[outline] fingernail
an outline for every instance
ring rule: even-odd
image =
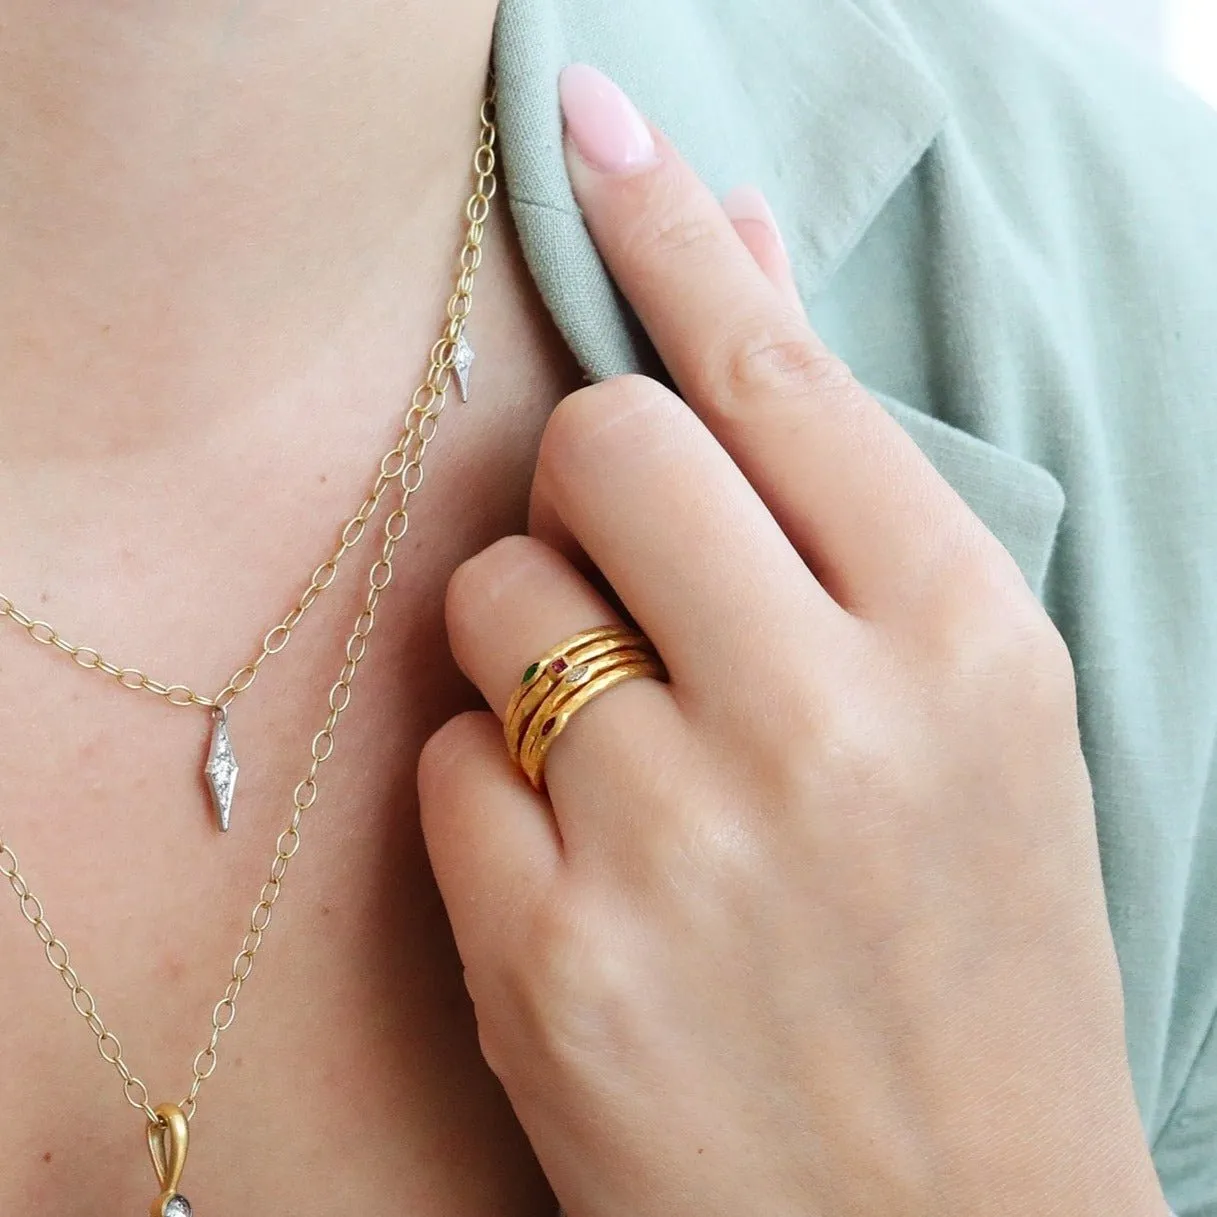
[[[622,91],[599,71],[587,65],[575,64],[563,69],[559,79],[559,95],[568,133],[582,160],[600,173],[621,174],[647,167],[657,161],[654,140],[645,121]]]
[[[732,222],[758,222],[764,224],[772,233],[785,253],[786,247],[777,220],[764,195],[758,188],[748,185],[734,187],[722,200],[722,208]]]

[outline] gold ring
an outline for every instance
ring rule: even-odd
[[[595,697],[622,682],[637,677],[665,678],[666,673],[652,643],[639,631],[623,626],[604,626],[576,634],[551,649],[527,667],[504,713],[504,735],[510,757],[519,765],[536,791],[544,789],[544,770],[549,748],[575,713]]]
[[[625,650],[645,649],[653,653],[653,648],[643,634],[627,627],[614,625],[599,627],[580,632],[551,648],[525,669],[520,683],[510,699],[504,715],[504,732],[509,754],[514,761],[519,762],[523,734],[541,702],[563,675],[586,661]]]

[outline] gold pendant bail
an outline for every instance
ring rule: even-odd
[[[165,1103],[155,1109],[156,1119],[148,1122],[147,1139],[150,1154],[162,1193],[151,1207],[151,1217],[190,1217],[191,1211],[189,1204],[177,1191],[187,1158],[189,1135],[189,1122],[181,1107],[172,1103]]]

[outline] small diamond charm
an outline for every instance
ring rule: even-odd
[[[226,710],[221,709],[216,711],[208,758],[204,770],[221,832],[228,832],[231,810],[239,767],[228,735]],[[179,1217],[178,1213],[169,1213],[166,1217]],[[188,1211],[180,1217],[189,1217]]]
[[[192,1217],[192,1208],[188,1201],[179,1194],[172,1196],[165,1201],[161,1208],[161,1217]]]
[[[462,329],[458,338],[453,359],[453,366],[457,379],[460,396],[463,403],[468,403],[469,372],[476,356]]]

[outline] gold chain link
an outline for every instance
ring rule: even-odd
[[[319,768],[332,756],[336,726],[350,702],[352,684],[366,652],[381,597],[392,579],[394,555],[409,526],[408,503],[423,482],[423,457],[436,432],[452,377],[456,348],[472,306],[474,280],[481,263],[485,225],[497,187],[493,88],[481,109],[481,133],[473,164],[476,185],[464,209],[469,228],[459,258],[460,274],[448,303],[446,328],[431,350],[429,372],[412,396],[398,444],[382,459],[374,485],[358,512],[342,530],[340,547],[318,569],[294,610],[266,636],[260,656],[236,673],[224,690],[213,699],[202,698],[183,685],[165,686],[132,669],[119,669],[88,647],[73,648],[46,624],[31,620],[0,595],[0,612],[24,626],[33,638],[64,651],[84,667],[101,669],[129,688],[145,688],[177,704],[222,707],[252,683],[264,659],[282,649],[302,616],[333,579],[339,559],[358,542],[390,484],[402,487],[398,504],[385,520],[381,553],[369,569],[367,598],[346,644],[344,665],[328,696],[329,715],[312,740],[310,769],[293,790],[293,816],[276,841],[276,851],[223,995],[213,1009],[209,1042],[194,1058],[191,1090],[179,1105],[189,1120],[194,1115],[201,1086],[217,1069],[219,1040],[235,1019],[237,1001],[264,940],[290,863],[300,848],[302,819],[317,801]],[[120,1040],[104,1023],[92,993],[83,985],[71,963],[69,951],[47,922],[41,902],[29,889],[13,850],[0,834],[0,872],[16,895],[22,916],[33,926],[48,960],[70,990],[72,1004],[96,1037],[99,1054],[118,1071],[127,1103],[157,1124],[147,1085],[127,1066]]]

